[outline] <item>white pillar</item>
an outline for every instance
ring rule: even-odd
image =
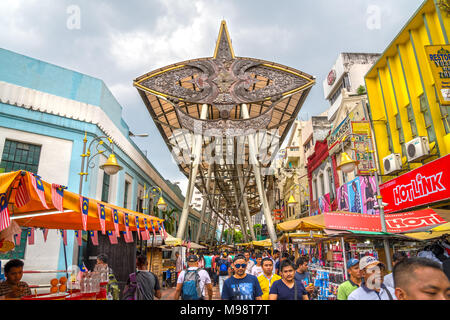
[[[243,199],[242,204],[248,222],[248,226],[250,230],[250,234],[253,241],[256,241],[256,239],[253,227],[252,221],[249,210],[246,194],[244,191],[243,174],[242,165],[236,164],[238,179],[239,184]]]
[[[195,243],[199,243],[200,236],[207,206],[208,204],[208,196],[211,178],[213,164],[211,162],[208,169],[207,180],[205,188],[205,192],[203,195],[203,201],[201,214],[199,223],[199,227],[195,238]]]
[[[201,131],[199,132],[194,132],[194,140],[192,146],[192,154],[194,158],[192,162],[191,168],[189,176],[189,181],[185,199],[182,212],[181,214],[179,226],[177,230],[177,238],[185,239],[184,237],[190,205],[197,175],[198,171],[198,167],[201,160],[202,140],[203,136]],[[207,117],[208,105],[203,103],[201,113],[201,119],[205,120]]]
[[[268,203],[265,191],[263,186],[260,167],[257,160],[257,147],[255,142],[255,138],[252,134],[248,136],[249,144],[249,160],[253,167],[253,170],[255,177],[259,195],[263,206],[263,212],[265,217],[268,230],[272,242],[272,246],[274,246],[277,238],[274,226],[270,209]],[[248,119],[249,117],[248,109],[246,104],[242,104],[242,114],[244,119]]]

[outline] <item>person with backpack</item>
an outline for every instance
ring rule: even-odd
[[[105,254],[99,254],[97,257],[97,262],[96,267],[99,268],[106,268],[107,270],[108,275],[107,292],[107,299],[110,300],[120,300],[120,290],[118,282],[114,274],[112,269],[108,264],[108,256]]]
[[[174,300],[179,300],[180,296],[182,300],[205,300],[206,296],[206,290],[208,295],[208,300],[212,300],[213,292],[210,278],[206,270],[202,269],[198,267],[198,257],[195,255],[190,255],[187,260],[188,266],[186,270],[181,271],[177,281],[176,289],[174,295]]]
[[[161,300],[161,289],[159,281],[156,275],[149,271],[148,270],[148,261],[146,255],[141,255],[137,257],[136,262],[137,271],[129,275],[124,291],[123,300],[154,300],[155,297]]]
[[[223,252],[222,257],[217,260],[216,258],[216,273],[219,279],[219,291],[221,295],[222,293],[223,285],[226,279],[230,277],[231,275],[231,269],[230,267],[231,265],[226,252]]]

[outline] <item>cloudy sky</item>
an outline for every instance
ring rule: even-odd
[[[323,97],[322,83],[341,52],[382,52],[421,4],[421,0],[191,0],[0,0],[0,47],[92,76],[103,80],[123,107],[123,117],[133,133],[149,133],[149,138],[134,138],[136,143],[148,153],[148,157],[164,177],[172,181],[180,181],[184,193],[186,179],[179,172],[136,90],[131,82],[140,75],[175,62],[196,58],[212,56],[221,20],[226,19],[236,55],[274,61],[303,71],[316,77],[317,82],[299,115],[305,120],[326,110],[328,106]]]

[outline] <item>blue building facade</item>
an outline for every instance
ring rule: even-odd
[[[98,167],[107,160],[105,156],[99,156],[93,159],[94,167],[89,169],[87,179],[83,184],[83,195],[133,210],[142,212],[144,207],[148,206],[144,201],[144,186],[159,186],[162,190],[164,199],[170,209],[175,208],[180,215],[184,198],[179,187],[164,179],[135,143],[131,139],[129,134],[130,130],[122,118],[122,107],[102,80],[0,48],[0,170],[9,171],[20,168],[26,170],[28,165],[21,162],[20,152],[26,153],[21,149],[34,148],[40,151],[39,156],[34,155],[31,160],[30,168],[37,168],[36,173],[47,181],[66,185],[70,191],[79,193],[81,165],[83,150],[83,140],[86,136],[88,145],[95,137],[108,136],[114,143],[114,153],[123,169],[117,175],[105,178],[105,173]],[[191,240],[197,231],[199,220],[199,213],[193,210],[189,217]],[[36,268],[42,267],[64,269],[65,264],[63,248],[60,244],[56,265],[40,266],[36,265]],[[75,252],[73,232],[68,237],[67,253]],[[47,244],[36,245],[36,251],[45,251]],[[17,157],[10,160],[12,149],[16,152]],[[27,252],[23,259],[35,257],[31,253]],[[68,254],[68,265],[76,264]]]

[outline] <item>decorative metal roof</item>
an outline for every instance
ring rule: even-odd
[[[206,189],[206,176],[211,160],[207,155],[216,156],[214,163],[214,179],[218,182],[216,192],[222,193],[220,207],[233,211],[242,200],[242,195],[246,193],[252,215],[260,211],[260,202],[249,160],[248,144],[239,142],[245,141],[246,136],[259,132],[258,141],[260,148],[267,151],[260,158],[263,167],[269,167],[299,112],[315,81],[314,77],[295,69],[272,62],[250,58],[243,58],[235,56],[225,21],[222,21],[213,57],[196,59],[177,63],[149,72],[134,80],[134,85],[137,89],[162,136],[184,174],[189,178],[192,156],[189,152],[193,134],[198,133],[202,134],[202,158],[200,163],[199,174],[195,181],[195,185],[203,194]],[[235,184],[238,174],[236,163],[243,163],[244,191]],[[202,119],[202,106],[207,106],[207,117]],[[248,108],[248,116],[242,111],[244,103]],[[217,156],[218,148],[225,152]]]

